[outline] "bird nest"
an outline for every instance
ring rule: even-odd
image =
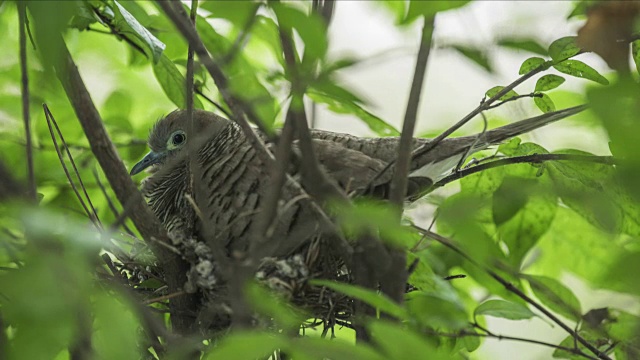
[[[318,237],[307,244],[290,256],[281,258],[269,257],[262,259],[255,276],[255,280],[286,300],[292,305],[304,312],[308,319],[300,326],[307,328],[323,327],[323,334],[337,325],[351,327],[354,310],[354,301],[347,296],[323,286],[314,285],[311,280],[321,279],[348,284],[352,282],[351,271],[344,263],[334,246],[325,239]],[[195,322],[204,333],[217,333],[226,331],[231,323],[231,309],[226,282],[214,280],[212,275],[202,276],[204,273],[213,274],[217,273],[216,265],[203,248],[203,243],[197,242],[192,248],[181,246],[183,257],[192,265],[188,273],[190,280],[185,286],[185,292],[199,294],[200,300],[198,307],[192,311],[196,314]],[[115,262],[115,266],[121,274],[128,274],[128,283],[142,295],[146,303],[156,303],[155,299],[162,300],[156,304],[156,308],[162,308],[164,301],[172,297],[167,291],[166,287],[161,287],[152,292],[148,285],[150,280],[156,282],[163,278],[163,269],[149,263]],[[265,319],[260,319],[263,324]]]

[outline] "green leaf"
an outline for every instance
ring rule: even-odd
[[[636,40],[632,42],[632,47],[631,49],[632,57],[634,61],[636,67],[636,71],[640,74],[640,40]]]
[[[209,18],[216,18],[229,20],[236,28],[243,29],[249,21],[256,13],[257,9],[262,5],[260,3],[256,3],[252,1],[204,1],[199,3],[199,7],[210,12]]]
[[[276,14],[280,26],[286,29],[295,29],[304,43],[305,61],[311,61],[324,58],[328,48],[328,44],[326,26],[322,18],[315,13],[307,14],[300,10],[284,3],[269,3]]]
[[[512,177],[505,177],[500,186],[493,194],[492,211],[494,223],[499,226],[513,217],[522,209],[527,202],[530,195],[529,183],[534,180]]]
[[[513,320],[520,320],[533,318],[536,315],[527,307],[521,304],[499,300],[488,300],[478,306],[474,312],[474,316],[482,315],[508,319]]]
[[[452,45],[451,48],[457,51],[465,57],[480,66],[488,72],[494,72],[488,58],[485,52],[479,49],[466,46],[458,45]]]
[[[556,64],[562,61],[574,56],[582,50],[577,46],[576,42],[577,36],[569,36],[558,39],[551,43],[548,50],[549,56],[553,59]]]
[[[408,3],[405,1],[387,0],[383,0],[375,3],[382,4],[384,8],[388,10],[393,16],[395,20],[395,25],[400,25],[404,21]]]
[[[563,77],[552,74],[547,74],[538,79],[536,83],[535,90],[537,92],[548,91],[556,88],[566,81]]]
[[[488,98],[492,98],[495,96],[505,88],[504,86],[496,86],[492,88],[488,90],[487,89],[486,95]],[[510,98],[518,96],[518,94],[513,90],[509,90],[505,95],[501,96],[498,100],[503,101],[510,99]]]
[[[387,297],[372,290],[353,285],[324,280],[315,279],[310,281],[310,284],[316,286],[323,286],[364,302],[390,315],[404,320],[408,319],[407,312],[404,308]]]
[[[468,326],[468,316],[463,305],[456,292],[451,288],[449,284],[441,284],[445,281],[438,278],[437,287],[445,291],[441,294],[434,290],[420,291],[414,291],[406,294],[406,305],[409,311],[410,317],[420,325],[455,330],[461,329]]]
[[[153,65],[154,74],[168,98],[178,107],[182,109],[186,108],[185,91],[185,79],[172,61],[164,55],[161,55],[159,61]],[[202,109],[203,105],[197,97],[194,97],[194,107]]]
[[[346,90],[336,85],[330,84],[316,84],[307,90],[307,94],[314,102],[326,104],[329,110],[339,114],[349,114],[354,115],[361,119],[369,128],[373,132],[380,136],[399,136],[399,131],[380,118],[366,110],[356,102],[359,99]]]
[[[543,276],[529,275],[524,275],[524,278],[528,281],[535,296],[547,307],[551,310],[569,319],[576,321],[580,320],[582,312],[580,302],[571,290],[555,279]]]
[[[353,342],[346,342],[339,339],[328,340],[316,337],[305,336],[291,340],[289,345],[284,349],[287,353],[290,350],[294,359],[321,359],[344,360],[382,360],[387,359],[377,350],[369,346],[362,344],[355,345]],[[215,359],[254,359],[258,357],[248,357],[244,358],[236,357],[231,357],[227,358],[221,357]]]
[[[404,25],[411,23],[418,17],[423,16],[426,18],[432,18],[439,12],[455,9],[463,6],[470,2],[469,0],[462,1],[458,0],[450,1],[452,0],[432,0],[428,1],[416,0],[410,0],[409,9],[406,17],[403,22]]]
[[[408,329],[400,324],[380,320],[371,322],[368,326],[374,341],[385,354],[387,359],[415,359],[424,358],[427,353],[430,359],[450,359],[450,355],[443,349],[438,349],[437,345],[433,340]]]
[[[546,67],[549,67],[551,63],[546,61],[542,58],[538,57],[533,57],[526,59],[521,65],[519,72],[520,75],[523,75],[535,69],[536,69],[546,63],[547,63]]]
[[[282,336],[271,333],[261,332],[247,332],[237,331],[221,339],[220,343],[204,356],[204,359],[250,359],[267,358],[276,350],[284,347],[287,342]]]
[[[594,331],[581,330],[577,332],[583,339],[592,344],[603,344],[597,347],[600,351],[604,351],[610,347],[607,341],[598,336]],[[587,354],[591,354],[591,351],[575,339],[573,336],[569,335],[561,341],[558,345],[562,347],[572,349],[576,348],[583,353]],[[584,356],[578,355],[562,349],[557,349],[552,353],[553,358],[558,358],[575,360],[584,359]]]
[[[132,359],[140,357],[138,345],[141,340],[139,329],[139,322],[136,315],[132,310],[130,304],[123,302],[110,294],[100,292],[98,296],[92,297],[92,301],[93,313],[95,317],[94,324],[95,331],[92,337],[92,346],[100,358],[107,359]]]
[[[556,109],[556,107],[554,103],[550,97],[546,94],[542,93],[538,93],[535,95],[539,95],[534,97],[534,102],[536,105],[542,112],[546,113],[557,110]]]
[[[587,219],[593,224],[611,233],[623,232],[635,236],[640,235],[640,210],[630,195],[620,184],[618,178],[618,170],[609,165],[586,162],[552,161],[548,163],[548,171],[553,181],[556,192],[561,196],[563,203]],[[570,154],[589,155],[589,153],[574,150],[561,152]]]
[[[114,1],[115,6],[112,8],[114,12],[113,26],[114,26],[118,33],[122,34],[142,48],[149,58],[152,59],[155,65],[161,58],[161,56],[165,48],[165,44],[160,41],[143,26],[138,21],[135,17],[116,1]]]
[[[578,60],[566,60],[553,66],[555,69],[563,73],[577,77],[586,79],[591,80],[603,85],[608,85],[609,81],[594,69],[588,65]]]
[[[536,41],[532,39],[512,38],[502,38],[496,43],[500,46],[518,50],[522,50],[545,56],[547,55],[547,49],[546,49]]]

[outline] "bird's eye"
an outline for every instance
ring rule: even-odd
[[[172,133],[167,142],[167,146],[168,150],[172,150],[177,148],[181,146],[185,143],[186,139],[186,135],[183,130],[179,130],[173,133]]]
[[[173,135],[172,141],[174,145],[178,145],[183,143],[186,137],[185,136],[183,133],[177,133]]]

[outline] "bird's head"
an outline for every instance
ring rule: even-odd
[[[198,142],[202,143],[202,139],[207,139],[212,137],[223,128],[231,122],[214,114],[203,110],[195,109],[193,115],[193,123],[190,127],[186,110],[177,110],[162,118],[156,123],[149,135],[148,144],[151,150],[143,159],[133,166],[130,172],[132,176],[153,165],[165,163],[169,159],[182,152],[187,146],[188,142]]]

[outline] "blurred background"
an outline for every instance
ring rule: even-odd
[[[497,85],[506,85],[517,78],[520,63],[535,54],[496,46],[499,39],[518,37],[536,40],[545,47],[555,39],[576,34],[585,19],[566,19],[574,6],[571,1],[475,1],[464,7],[438,15],[418,119],[416,136],[435,136],[467,114],[479,104],[487,90]],[[330,58],[350,57],[361,60],[358,64],[341,72],[341,82],[368,102],[368,110],[397,128],[401,128],[418,46],[420,23],[404,28],[395,27],[393,16],[383,4],[371,1],[352,1],[338,0],[330,32]],[[116,143],[125,142],[119,149],[129,168],[146,150],[144,141],[154,121],[176,108],[156,82],[150,64],[135,64],[127,44],[107,35],[96,32],[81,33],[68,31],[66,40],[92,95],[102,114]],[[0,53],[0,138],[2,150],[10,167],[23,161],[23,134],[19,99],[18,26],[14,11],[7,11],[0,6],[0,31],[2,48],[12,50]],[[51,149],[51,143],[40,105],[46,101],[60,123],[63,132],[79,149],[88,146],[76,121],[57,79],[43,70],[31,51],[31,85],[34,90],[32,109],[36,145]],[[572,147],[601,155],[609,154],[606,135],[589,113],[584,113],[534,132],[529,137],[550,150]],[[558,343],[565,337],[564,331],[542,320],[509,321],[487,318],[488,328],[497,334],[525,337]],[[523,343],[485,339],[480,350],[472,354],[474,359],[549,359],[553,349]],[[36,153],[36,164],[39,187],[45,202],[67,204],[69,200],[60,196],[67,191],[59,187],[65,180],[54,151]],[[586,309],[610,306],[638,312],[631,298],[604,291],[593,291],[571,273],[563,273],[561,280],[571,287]],[[315,122],[317,128],[366,136],[374,135],[362,122],[352,116],[335,114],[318,105]],[[489,125],[494,126],[541,114],[530,99],[522,99],[488,112]],[[566,76],[567,81],[560,90],[551,91],[558,109],[583,103],[583,88],[594,83]],[[486,54],[491,71],[474,63],[453,49],[451,45],[462,45],[480,49]],[[580,58],[605,75],[609,71],[601,58],[585,53]],[[423,202],[410,213],[419,221],[430,221],[430,207]],[[468,134],[480,131],[483,125],[481,118],[477,118],[457,133]],[[517,89],[521,94],[533,91],[535,78]],[[78,153],[78,161],[89,161],[89,151]],[[158,10],[150,5],[150,13]],[[542,239],[542,243],[558,239]],[[178,34],[163,34],[170,38]]]

